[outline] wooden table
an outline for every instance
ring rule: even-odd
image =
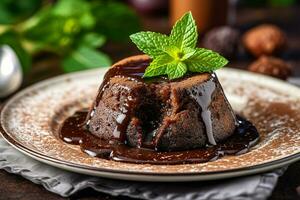
[[[252,24],[261,23],[262,21],[274,22],[279,24],[285,29],[288,34],[289,42],[289,51],[282,56],[294,67],[293,72],[293,76],[300,77],[300,7],[295,8],[281,9],[243,9],[238,11],[238,17],[237,26],[243,29],[248,27]],[[26,180],[20,176],[10,174],[0,169],[0,200],[14,199],[23,200],[45,199],[50,200],[75,199],[86,200],[107,199],[105,200],[130,199],[125,197],[113,197],[109,195],[96,192],[91,189],[86,189],[69,198],[63,198],[47,191],[41,186]],[[283,176],[279,178],[278,184],[269,200],[293,200],[300,199],[300,161],[291,165]],[[35,58],[35,67],[31,74],[26,77],[26,85],[29,85],[42,79],[62,73],[57,67],[53,69],[53,66],[58,66],[58,61],[55,56],[51,56],[45,61],[43,54]],[[136,49],[132,46],[121,46],[114,44],[110,44],[105,47],[105,50],[115,61],[123,57],[137,53]],[[166,19],[162,18],[162,19],[143,18],[146,27],[153,27],[154,30],[167,30],[166,24]],[[246,68],[253,58],[247,57],[245,59],[231,62],[231,67]],[[51,71],[49,71],[49,67],[51,67]]]

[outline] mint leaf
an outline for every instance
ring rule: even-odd
[[[132,42],[136,44],[138,48],[146,54],[147,54],[151,57],[154,58],[154,57],[162,55],[166,53],[165,48],[167,46],[169,46],[169,40],[168,36],[159,33],[151,32],[141,32],[134,34],[130,35],[130,40],[131,38]]]
[[[62,65],[65,72],[70,72],[82,70],[95,68],[102,67],[106,67],[111,65],[111,62],[107,55],[104,54],[98,51],[88,47],[83,46],[79,48],[74,50],[69,56],[64,59]]]
[[[179,48],[175,46],[166,46],[165,48],[164,46],[165,53],[172,57],[174,59],[178,58],[179,61],[180,56],[184,56],[179,54],[181,54],[181,52]]]
[[[196,53],[196,49],[192,48],[186,48],[183,50],[183,54],[184,54],[181,59],[183,61],[184,61],[188,59]]]
[[[167,65],[167,74],[169,79],[174,79],[182,77],[187,71],[187,66],[182,62],[173,62]]]
[[[172,42],[172,44],[176,46],[182,50],[182,49],[187,47],[194,48],[196,47],[198,37],[197,28],[195,22],[195,21],[192,16],[191,12],[187,12],[179,21],[177,21],[173,28],[171,32],[170,38]]]
[[[162,75],[166,74],[167,66],[169,64],[172,62],[173,62],[173,58],[168,55],[164,54],[166,55],[159,56],[154,59],[147,68],[145,72],[143,77],[150,77]]]
[[[201,48],[197,48],[195,53],[190,57],[185,62],[188,67],[188,70],[192,72],[210,72],[218,69],[224,66],[228,63],[228,60],[223,57],[217,53],[207,49]]]
[[[193,55],[196,51],[195,49],[191,48],[186,48],[182,50],[181,51],[178,47],[174,46],[168,46],[170,47],[165,47],[165,50],[168,55],[169,55],[175,60],[179,62],[179,61],[183,61],[187,59]]]
[[[224,66],[229,62],[226,59],[217,53],[207,49],[201,48],[196,48],[198,35],[196,25],[191,13],[192,12],[187,12],[181,19],[177,21],[172,30],[170,36],[152,32],[142,32],[134,34],[130,36],[131,40],[136,44],[139,49],[150,56],[153,60],[145,71],[144,77],[150,77],[163,75],[167,75],[169,79],[175,79],[184,76],[188,71],[201,73],[206,72],[211,72]]]

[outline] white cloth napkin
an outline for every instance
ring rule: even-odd
[[[288,82],[293,84],[297,86],[300,86],[300,78],[298,77],[292,77],[288,79]]]
[[[18,174],[35,183],[43,185],[47,190],[65,197],[67,197],[83,189],[90,187],[97,191],[106,193],[115,196],[121,195],[140,199],[163,200],[161,199],[174,200],[184,199],[189,200],[264,200],[270,195],[276,184],[279,176],[282,175],[285,169],[280,169],[264,174],[216,181],[183,183],[152,183],[114,180],[84,175],[66,171],[44,164],[29,157],[17,151],[7,143],[0,136],[0,169],[3,169],[11,173]]]

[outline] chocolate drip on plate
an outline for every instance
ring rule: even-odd
[[[88,112],[80,111],[65,120],[61,127],[59,135],[62,140],[70,144],[80,145],[82,151],[93,157],[98,157],[122,162],[139,163],[164,164],[173,164],[196,163],[212,161],[222,156],[227,155],[246,153],[250,148],[258,142],[259,135],[255,127],[248,121],[238,116],[238,125],[233,135],[226,140],[214,146],[183,151],[163,152],[156,151],[152,149],[132,147],[115,141],[108,141],[102,140],[88,132],[82,125]]]

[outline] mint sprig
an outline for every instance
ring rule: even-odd
[[[184,76],[188,71],[201,73],[206,72],[211,72],[225,66],[228,62],[226,59],[217,53],[207,49],[196,47],[198,36],[196,23],[192,16],[191,12],[188,12],[180,19],[176,23],[173,27],[170,36],[158,33],[150,32],[142,32],[136,33],[130,36],[131,39],[139,49],[152,58],[152,61],[144,73],[144,77],[152,77],[156,76],[167,75],[169,79],[175,79]]]

